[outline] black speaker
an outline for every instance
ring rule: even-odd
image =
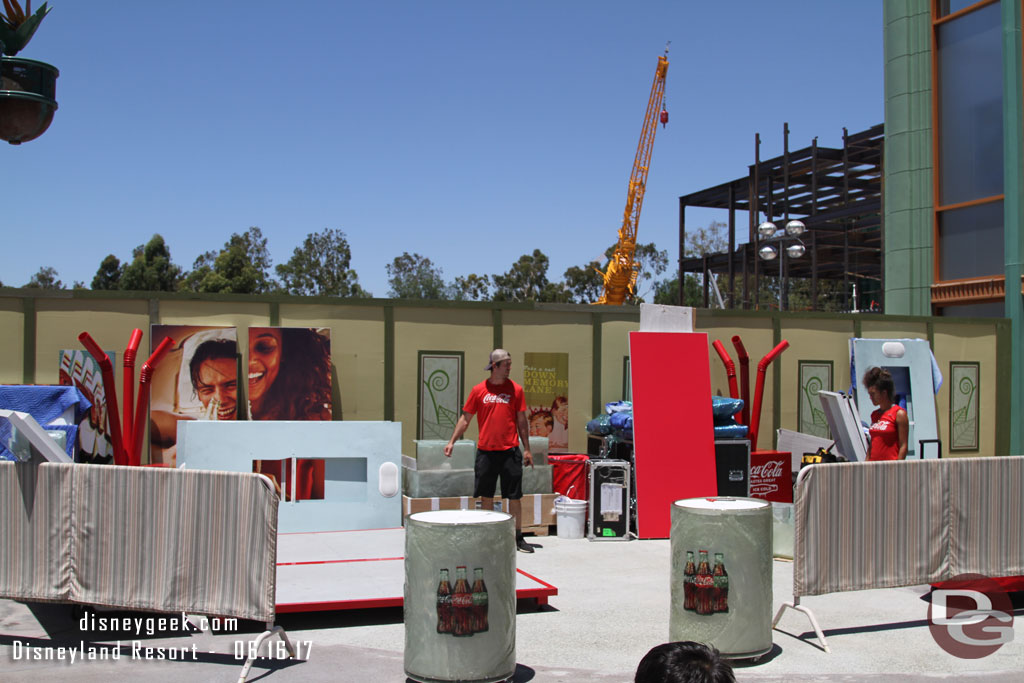
[[[715,449],[717,489],[719,496],[748,497],[749,493],[750,441],[746,439],[736,439],[734,440],[715,440]]]

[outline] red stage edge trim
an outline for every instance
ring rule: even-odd
[[[277,614],[322,611],[336,611],[354,609],[370,609],[403,606],[404,596],[320,602],[314,602],[279,604],[274,607]],[[545,588],[532,588],[520,589],[516,591],[516,599],[536,599],[538,605],[548,605],[548,597],[559,594],[557,588],[517,568],[517,572],[538,583],[542,584]]]
[[[363,562],[388,561],[399,561],[404,560],[404,557],[386,557],[382,558],[363,558],[343,559],[331,560],[309,561],[287,562],[277,562],[276,567],[289,566],[332,564]]]

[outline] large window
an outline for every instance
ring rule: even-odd
[[[1000,7],[998,2],[954,2],[950,0],[937,0],[934,27],[936,82],[935,108],[937,137],[936,162],[936,209],[935,224],[937,281],[1003,274],[1003,223],[1002,36]]]

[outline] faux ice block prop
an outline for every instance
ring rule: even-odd
[[[529,436],[529,441],[531,453],[534,459],[534,464],[538,466],[543,465],[548,465],[548,461],[549,441],[548,437]]]
[[[475,464],[476,443],[470,440],[460,440],[455,443],[450,459],[444,455],[443,450],[448,441],[436,440],[416,440],[415,468],[419,471],[434,470],[448,470],[473,469]]]
[[[671,597],[669,641],[693,641],[713,645],[726,657],[736,658],[760,657],[772,649],[772,570],[773,518],[771,504],[760,499],[716,497],[679,500],[671,505]]]
[[[403,467],[403,493],[407,496],[413,498],[472,496],[474,487],[474,469],[427,470],[423,471]]]
[[[279,533],[386,528],[401,526],[401,423],[362,421],[343,422],[327,421],[254,421],[248,422],[183,420],[178,423],[177,442],[177,463],[179,467],[242,472],[253,472],[254,461],[289,460],[293,473],[299,460],[324,460],[322,498],[297,500],[284,492],[278,509]]]
[[[403,483],[403,493],[408,497],[417,498],[472,496],[474,492],[474,469],[423,470],[402,467]],[[523,480],[523,494],[544,494],[552,492],[552,465],[524,467]],[[496,497],[500,497],[500,479],[496,487]]]
[[[476,510],[442,510],[411,514],[406,520],[404,609],[405,640],[404,670],[411,679],[423,682],[454,681],[487,683],[508,680],[515,672],[516,593],[515,526],[511,515],[499,512]]]

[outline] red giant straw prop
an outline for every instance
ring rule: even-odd
[[[737,386],[737,378],[735,368],[735,364],[729,356],[720,339],[713,342],[713,347],[720,357],[726,369],[729,385],[730,397],[735,399],[739,398],[739,394]]]
[[[79,336],[79,340],[100,366],[102,375],[112,442],[114,453],[114,460],[116,465],[127,465],[127,455],[123,445],[119,412],[112,364],[108,355],[104,352],[87,332],[82,332]]]
[[[757,450],[757,441],[761,410],[764,383],[767,368],[789,345],[788,340],[783,340],[758,363],[758,372],[756,384],[756,391],[751,416],[750,430],[751,448],[752,451]]]
[[[123,424],[123,441],[129,448],[133,442],[132,438],[133,418],[133,401],[134,373],[136,353],[144,333],[139,329],[134,329],[124,352],[123,367],[123,401],[124,405]]]
[[[754,409],[751,413],[751,451],[758,451],[758,429],[761,425],[761,398],[764,393],[765,387],[765,374],[774,359],[778,357],[785,349],[790,348],[790,343],[783,339],[777,346],[768,352],[768,355],[762,358],[758,365],[758,384],[756,392],[754,395]]]
[[[171,338],[164,338],[145,363],[141,366],[140,373],[139,388],[134,418],[134,426],[132,432],[133,441],[131,445],[131,464],[139,466],[141,458],[141,448],[150,391],[150,383],[154,368],[166,354],[173,344]]]
[[[743,401],[743,405],[741,417],[738,421],[741,424],[750,424],[749,367],[749,358],[741,339],[738,335],[733,335],[732,341],[737,353],[738,360],[740,364],[741,373],[740,380],[740,397]]]

